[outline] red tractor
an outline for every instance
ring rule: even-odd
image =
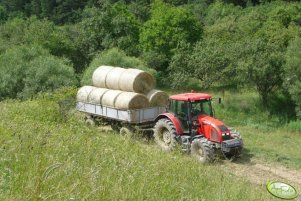
[[[211,103],[212,99],[210,95],[203,93],[184,93],[170,96],[170,102],[166,113],[159,115],[155,121],[154,133],[155,141],[161,148],[167,151],[172,151],[179,142],[183,150],[197,157],[202,162],[212,162],[218,155],[222,155],[228,158],[234,158],[240,156],[243,148],[243,142],[239,133],[225,126],[224,123],[214,118],[214,114]]]

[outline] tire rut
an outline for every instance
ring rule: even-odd
[[[247,162],[242,159],[233,162],[229,161],[225,161],[222,165],[226,172],[230,172],[256,185],[262,186],[266,186],[267,182],[274,181],[286,182],[292,185],[296,188],[299,193],[299,197],[295,200],[301,200],[301,170],[297,170],[288,168],[277,164],[269,164],[262,161],[256,160],[251,159]]]

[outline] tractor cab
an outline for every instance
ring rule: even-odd
[[[184,131],[185,132],[189,132],[192,121],[197,120],[200,115],[204,115],[213,117],[213,112],[211,103],[211,99],[212,99],[210,95],[203,93],[185,93],[183,94],[179,94],[170,96],[170,101],[169,105],[168,112],[172,113],[179,119],[181,124]]]

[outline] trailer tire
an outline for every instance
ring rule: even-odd
[[[96,124],[94,119],[90,118],[87,118],[85,121],[86,125],[89,127],[95,127]]]
[[[120,134],[121,135],[127,138],[132,138],[134,134],[134,133],[133,129],[128,126],[125,126],[121,127],[121,128],[119,132]]]
[[[117,124],[119,123],[114,123],[110,125],[112,126],[111,127],[114,132],[119,133],[120,133],[121,127],[122,129],[121,125]]]
[[[193,157],[194,157],[203,164],[212,162],[214,158],[213,150],[211,149],[209,144],[207,140],[203,138],[199,139],[196,139],[192,141],[191,146],[191,153]]]
[[[154,128],[154,139],[157,144],[165,151],[170,151],[174,150],[177,143],[176,139],[176,135],[177,135],[175,127],[171,121],[168,119],[164,118],[159,120],[158,120]]]

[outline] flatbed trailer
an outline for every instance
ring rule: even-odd
[[[104,122],[112,127],[112,129],[116,131],[121,132],[126,129],[132,132],[136,130],[145,131],[152,131],[155,123],[156,118],[162,113],[166,112],[166,107],[152,107],[137,109],[126,110],[122,110],[117,108],[109,107],[103,105],[83,102],[76,102],[76,108],[77,110],[86,114],[86,123],[93,126],[97,122]]]

